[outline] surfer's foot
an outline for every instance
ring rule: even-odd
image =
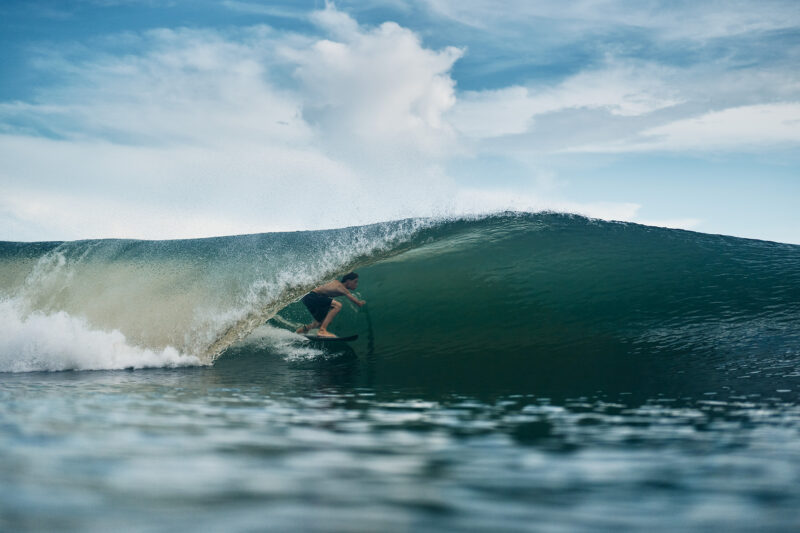
[[[317,336],[319,337],[323,337],[336,338],[336,335],[325,330],[320,329]]]
[[[304,325],[299,328],[296,331],[297,334],[304,334],[308,333],[309,329],[310,328],[306,325]]]

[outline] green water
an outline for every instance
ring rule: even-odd
[[[412,221],[324,232],[255,235],[193,241],[95,241],[37,244],[0,243],[0,531],[415,531],[795,531],[800,518],[800,247],[548,214],[509,214],[479,220]],[[347,303],[330,329],[341,334],[359,333],[359,341],[336,347],[314,346],[290,331],[310,318],[298,298],[314,284],[353,267],[360,273],[359,295],[369,303],[360,310]]]

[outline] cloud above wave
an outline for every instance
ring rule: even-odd
[[[511,208],[567,209],[603,218],[665,220],[696,228],[702,216],[649,217],[639,200],[574,200],[565,193],[571,170],[552,157],[673,151],[767,150],[800,144],[796,119],[800,74],[784,66],[792,48],[766,61],[740,43],[725,55],[712,43],[742,35],[748,44],[797,25],[783,2],[768,2],[760,13],[747,2],[737,12],[686,5],[676,10],[695,17],[688,23],[698,31],[685,35],[666,3],[585,2],[559,9],[553,2],[519,3],[516,10],[493,10],[488,2],[429,1],[385,4],[401,15],[425,10],[430,16],[482,29],[487,47],[505,46],[508,53],[524,59],[531,50],[522,29],[546,52],[559,38],[565,50],[586,31],[599,52],[584,64],[547,77],[532,77],[486,88],[459,88],[458,66],[485,51],[457,42],[431,45],[432,31],[395,22],[364,23],[331,3],[309,15],[292,6],[237,2],[219,4],[231,12],[302,21],[307,26],[290,30],[264,24],[199,29],[167,28],[94,37],[70,47],[38,47],[33,61],[57,79],[23,100],[0,102],[0,221],[7,239],[62,239],[106,236],[162,238],[350,225],[400,217]],[[463,167],[494,164],[500,171],[475,178],[457,171]],[[666,55],[661,48],[675,41],[685,57]],[[642,41],[613,41],[612,27],[622,34]],[[485,60],[483,69],[505,68]],[[651,48],[649,57],[632,51]],[[353,14],[364,7],[347,4]]]
[[[452,184],[437,166],[453,135],[440,117],[456,100],[449,70],[461,53],[453,47],[438,51],[425,48],[414,33],[393,23],[365,29],[330,5],[313,18],[330,37],[316,40],[259,26],[231,32],[204,30],[158,30],[123,36],[141,50],[133,56],[89,53],[77,60],[54,52],[47,59],[48,66],[59,69],[65,83],[42,91],[34,102],[5,102],[0,111],[6,122],[0,141],[0,173],[3,177],[5,217],[19,226],[52,212],[51,238],[94,236],[175,237],[294,228],[318,228],[428,213]],[[85,209],[94,202],[114,209]]]

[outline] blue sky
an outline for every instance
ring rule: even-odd
[[[452,215],[508,209],[570,211],[591,216],[800,244],[800,12],[795,1],[734,1],[582,0],[566,3],[552,1],[422,0],[268,2],[252,0],[34,0],[0,3],[0,240],[43,240],[106,237],[171,238],[333,227],[409,216]]]

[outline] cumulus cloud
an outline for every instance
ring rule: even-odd
[[[287,51],[287,55],[298,64],[294,74],[301,81],[304,98],[303,115],[311,124],[338,134],[328,139],[390,147],[392,151],[407,148],[433,154],[443,151],[451,139],[451,132],[442,115],[456,103],[454,84],[449,71],[464,52],[452,46],[439,51],[425,48],[415,33],[390,21],[375,28],[364,30],[350,17],[329,4],[324,11],[316,12],[312,19],[331,35],[331,39],[320,40],[307,49]]]
[[[571,211],[601,218],[640,221],[641,205],[629,202],[576,203],[555,195],[562,190],[562,171],[536,159],[556,154],[643,152],[647,150],[726,150],[797,143],[799,74],[783,65],[791,51],[767,66],[732,53],[716,61],[661,62],[658,57],[634,58],[624,50],[604,49],[580,69],[566,69],[560,75],[498,84],[486,90],[458,91],[452,71],[470,51],[462,47],[432,45],[418,32],[391,21],[367,26],[330,3],[307,16],[293,7],[276,7],[248,1],[228,0],[221,5],[231,11],[274,17],[306,17],[305,33],[277,30],[269,26],[217,29],[163,29],[114,35],[38,55],[37,64],[58,80],[21,101],[0,102],[0,229],[0,238],[54,239],[110,236],[150,238],[186,237],[288,229],[315,229],[403,217],[510,209]],[[520,2],[500,11],[490,2],[429,0],[430,11],[484,27],[496,42],[507,36],[506,27],[524,28],[524,43],[542,33],[561,38],[553,28],[568,28],[567,42],[584,28],[619,28],[655,34],[663,42],[686,38],[664,2],[588,1],[566,6],[552,2]],[[785,28],[797,23],[782,2],[767,2],[763,14],[750,8],[715,10],[688,3],[678,10],[691,27],[708,26],[704,38]],[[455,161],[482,161],[502,161],[480,177],[449,175]],[[654,221],[661,226],[695,227],[698,219]],[[508,50],[514,51],[521,41],[511,39]]]
[[[439,199],[451,196],[453,184],[440,167],[452,134],[441,115],[454,103],[454,84],[448,72],[461,53],[457,49],[429,50],[412,31],[391,23],[366,29],[330,5],[312,17],[330,36],[320,41],[259,26],[239,31],[159,30],[124,37],[141,51],[123,56],[89,52],[78,59],[52,54],[46,64],[64,78],[63,85],[43,91],[34,101],[0,103],[4,134],[0,138],[0,170],[5,218],[45,228],[37,238],[71,238],[101,236],[160,238],[294,228],[323,228],[433,212]],[[90,209],[91,203],[114,208]],[[44,207],[53,215],[41,220]]]

